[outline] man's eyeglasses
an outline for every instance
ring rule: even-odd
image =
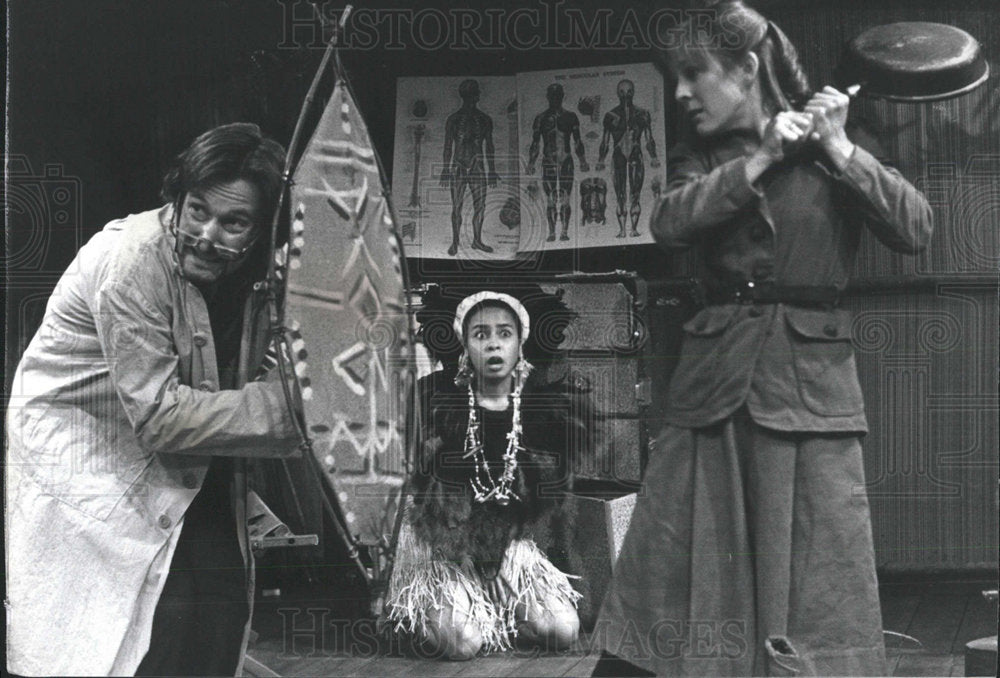
[[[220,245],[209,239],[191,234],[175,227],[174,232],[178,239],[184,246],[193,248],[200,253],[206,254],[220,260],[229,261],[235,261],[244,257],[255,245],[257,239],[256,235],[247,246],[241,249],[230,248]]]

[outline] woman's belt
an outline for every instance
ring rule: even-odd
[[[709,304],[739,303],[744,304],[775,304],[780,303],[804,306],[814,306],[826,308],[836,307],[840,300],[840,290],[834,286],[813,286],[785,285],[766,282],[745,281],[737,284],[716,287],[707,291],[706,297]]]

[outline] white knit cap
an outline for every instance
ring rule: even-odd
[[[488,300],[498,301],[509,307],[518,317],[521,327],[520,343],[523,345],[529,335],[530,325],[529,315],[522,304],[515,298],[507,294],[489,291],[481,291],[467,297],[460,302],[457,308],[453,328],[460,341],[465,342],[464,331],[464,320],[469,311],[481,302]]]

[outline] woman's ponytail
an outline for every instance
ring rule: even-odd
[[[772,93],[779,104],[786,103],[790,108],[801,109],[808,101],[813,93],[807,76],[801,65],[796,48],[779,27],[768,19],[765,43],[769,40],[773,47],[771,62],[772,73],[767,74],[773,78],[773,85],[777,91]]]

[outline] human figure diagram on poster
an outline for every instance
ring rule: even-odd
[[[563,109],[564,90],[562,84],[554,83],[546,88],[548,107],[534,118],[532,125],[532,136],[526,175],[534,175],[539,151],[542,150],[542,185],[545,196],[546,207],[545,211],[548,228],[547,242],[554,242],[557,220],[561,225],[560,240],[569,240],[568,230],[571,211],[569,199],[573,189],[575,167],[571,147],[579,159],[580,169],[583,173],[590,169],[585,157],[585,148],[581,139],[579,121],[577,115]]]
[[[513,97],[514,77],[471,77],[399,78],[397,85],[397,106],[393,177],[394,202],[408,256],[424,258],[509,259],[516,255],[519,235],[516,102]]]
[[[626,237],[626,222],[630,219],[631,227],[629,236],[639,237],[638,225],[641,214],[640,198],[645,176],[645,162],[642,150],[642,141],[646,140],[646,147],[652,168],[658,168],[660,164],[656,152],[656,145],[652,133],[652,123],[649,111],[634,104],[635,85],[630,79],[623,79],[618,83],[617,90],[619,104],[604,116],[603,133],[596,170],[600,172],[605,168],[604,161],[613,142],[612,171],[619,229],[616,238]]]
[[[517,76],[521,152],[527,159],[521,181],[521,222],[519,252],[652,243],[647,222],[664,184],[661,154],[665,147],[663,77],[651,63],[619,66],[522,73]],[[608,186],[613,188],[616,220],[611,221],[606,213]],[[591,168],[588,158],[598,160]],[[535,161],[541,155],[540,167]]]

